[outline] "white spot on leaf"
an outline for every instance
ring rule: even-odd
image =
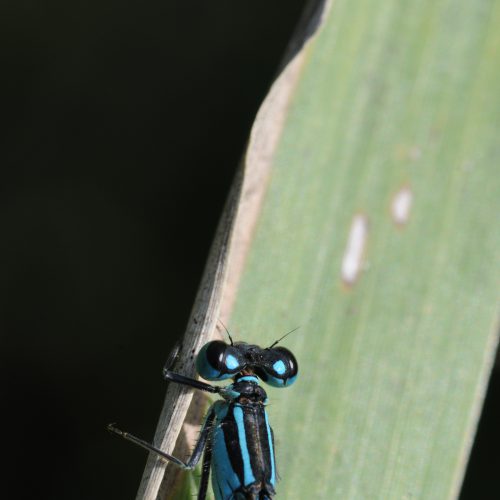
[[[368,221],[366,216],[362,214],[357,214],[353,219],[351,225],[346,248],[343,258],[341,272],[342,280],[348,284],[353,284],[356,280],[360,272],[364,268],[363,263],[363,256],[366,245],[368,233]]]
[[[401,225],[406,224],[408,221],[411,208],[413,200],[413,194],[408,187],[404,187],[397,192],[392,201],[391,208],[391,214],[393,219],[396,224]]]

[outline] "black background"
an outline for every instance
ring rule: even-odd
[[[214,230],[256,112],[271,82],[304,4],[304,0],[187,2],[162,0],[39,1],[15,0],[2,2],[0,24],[2,118],[0,188],[0,285],[2,454],[4,460],[1,489],[8,498],[67,499],[133,499],[146,457],[143,451],[110,436],[104,428],[111,420],[145,438],[152,437],[165,391],[160,371],[170,349],[186,323]],[[484,498],[499,498],[498,434],[492,434],[500,417],[498,406],[500,382],[494,377],[490,393],[462,500],[477,499],[478,484],[485,486]]]

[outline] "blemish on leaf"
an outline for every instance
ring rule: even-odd
[[[418,146],[415,146],[411,147],[408,153],[409,159],[412,161],[416,161],[420,159],[422,154],[421,148]]]
[[[350,229],[347,243],[342,262],[341,270],[341,274],[343,282],[351,286],[357,279],[360,272],[364,269],[363,262],[363,256],[367,241],[368,231],[368,218],[363,214],[358,214],[353,217]]]
[[[405,186],[398,191],[393,198],[391,205],[391,216],[395,223],[399,225],[403,225],[407,223],[409,218],[413,200],[413,194],[409,187]]]

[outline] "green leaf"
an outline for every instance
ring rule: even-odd
[[[295,386],[285,390],[269,389],[269,414],[275,433],[280,479],[277,489],[279,499],[440,499],[457,498],[496,347],[500,233],[497,222],[500,209],[498,128],[500,106],[498,53],[500,38],[500,3],[493,0],[424,0],[420,2],[335,0],[319,35],[304,49],[302,65],[277,142],[264,198],[248,248],[229,326],[236,339],[267,345],[291,328],[302,326],[282,343],[297,353],[301,375]],[[247,161],[247,176],[253,165]]]

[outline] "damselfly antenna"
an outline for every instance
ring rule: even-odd
[[[270,349],[272,348],[276,345],[286,337],[290,334],[299,329],[301,327],[299,326],[288,332],[287,333],[277,340],[270,346],[266,349]]]
[[[233,340],[228,329],[223,322],[220,319],[218,320],[224,328],[229,338],[231,346],[233,346],[234,345]]]

